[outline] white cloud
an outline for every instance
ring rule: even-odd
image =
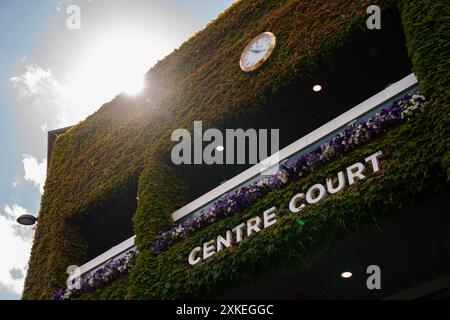
[[[34,231],[32,227],[19,226],[16,221],[17,217],[23,214],[28,213],[26,209],[16,204],[10,205],[6,205],[0,212],[0,297],[18,298],[23,289],[24,278],[19,276],[20,274],[24,275],[26,273],[29,256],[31,248],[32,238]],[[24,228],[19,232],[23,234],[17,233],[18,228]],[[22,236],[27,233],[26,237]]]
[[[44,70],[36,65],[29,65],[25,67],[26,71],[23,75],[16,77],[11,77],[10,80],[13,84],[17,86],[21,86],[22,93],[27,96],[44,93],[48,90],[48,87],[58,87],[59,85],[52,73],[51,70]]]
[[[19,300],[21,296],[17,293],[15,292],[13,287],[11,286],[6,285],[0,282],[0,300]]]
[[[11,221],[24,214],[26,214],[28,213],[26,209],[16,204],[11,205],[13,206],[6,205],[3,210],[4,211],[0,212],[0,216],[4,216],[7,220]]]
[[[33,117],[32,121],[38,121],[40,126],[49,126],[53,128],[57,128],[67,126],[69,122],[67,111],[69,107],[69,102],[67,98],[67,87],[59,82],[55,75],[52,73],[51,69],[46,70],[35,64],[27,64],[25,67],[25,72],[19,76],[11,77],[9,80],[17,90],[19,100],[22,101],[24,106],[30,110]]]
[[[74,79],[69,75],[66,75],[66,82],[61,82],[51,69],[45,69],[35,64],[31,64],[26,61],[24,63],[25,72],[21,75],[9,78],[10,83],[13,85],[17,92],[17,96],[20,102],[19,106],[24,110],[27,115],[33,117],[29,120],[36,124],[44,131],[60,128],[75,124],[84,119],[98,109],[101,105],[110,100],[120,92],[119,87],[111,85],[116,83],[110,79],[121,79],[125,76],[113,77],[104,70],[95,70],[95,65],[81,66],[80,69],[84,71]],[[109,70],[113,64],[108,64]]]
[[[32,241],[34,234],[34,227],[26,226],[17,224],[13,224],[12,227],[14,234],[14,236],[20,238],[25,241]]]
[[[24,179],[33,183],[37,187],[39,188],[41,195],[43,192],[44,184],[45,184],[47,164],[47,160],[45,158],[40,164],[37,159],[30,155],[23,155],[23,160],[22,160],[25,172]]]
[[[26,241],[31,241],[34,233],[34,229],[27,226],[23,226],[16,223],[16,219],[20,216],[24,214],[30,214],[26,209],[16,204],[11,205],[13,206],[6,205],[0,215],[4,217],[7,221],[12,222],[11,228],[13,229],[14,236],[18,237]]]

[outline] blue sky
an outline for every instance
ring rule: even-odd
[[[233,0],[34,0],[1,0],[0,6],[0,219],[0,299],[19,299],[23,285],[34,228],[18,226],[14,219],[24,213],[38,214],[40,199],[46,175],[46,142],[48,130],[78,123],[116,95],[122,92],[133,93],[139,90],[142,75],[157,61],[169,53],[232,4]],[[80,10],[80,29],[69,30],[66,21],[71,17],[66,8],[75,4]]]

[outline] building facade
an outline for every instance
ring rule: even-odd
[[[450,281],[450,243],[446,234],[450,221],[445,213],[448,206],[449,130],[449,6],[443,1],[380,1],[381,26],[370,28],[371,1],[253,1],[240,0],[154,67],[146,75],[146,89],[139,97],[120,95],[78,125],[49,136],[49,168],[23,296],[24,299],[140,299],[239,298],[313,299],[447,298]],[[174,144],[170,135],[179,127],[192,131],[194,121],[202,121],[204,129],[280,129],[280,152],[261,164],[174,164],[170,157]],[[247,72],[240,58],[254,37],[268,31],[276,40],[270,55],[257,69]],[[81,266],[70,274],[68,290],[68,266]],[[275,171],[268,175],[264,170],[279,163]],[[381,273],[381,283],[369,277]]]

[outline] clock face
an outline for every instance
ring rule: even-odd
[[[273,51],[276,41],[275,35],[269,32],[264,32],[252,39],[242,52],[240,62],[240,66],[242,70],[247,72],[252,71],[256,69],[264,63],[269,57]]]

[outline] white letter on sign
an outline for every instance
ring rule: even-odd
[[[236,236],[236,242],[241,242],[243,239],[242,234],[242,230],[245,226],[245,224],[243,223],[239,225],[232,229],[233,233],[234,232]]]
[[[264,228],[266,228],[276,223],[277,222],[276,218],[276,214],[274,212],[276,211],[276,207],[273,207],[263,212],[263,224]]]
[[[307,192],[306,197],[306,201],[311,204],[317,203],[318,202],[323,199],[326,195],[326,191],[325,187],[321,184],[314,184]],[[313,192],[317,190],[319,192],[318,195],[315,195],[315,192]]]
[[[214,244],[215,240],[211,240],[211,241],[204,243],[203,248],[203,259],[205,260],[212,256],[215,252],[215,248]]]
[[[194,265],[200,262],[201,260],[201,258],[199,256],[201,252],[201,247],[195,247],[191,252],[188,258],[188,261],[190,265]]]
[[[374,154],[366,158],[365,161],[368,162],[370,161],[372,164],[373,171],[374,173],[379,171],[379,166],[378,157],[381,157],[383,152],[379,151]]]
[[[362,174],[364,172],[365,168],[363,164],[358,162],[358,163],[355,164],[348,167],[347,169],[347,173],[348,177],[349,185],[351,185],[355,183],[355,179],[354,178],[356,177],[362,180],[363,179],[366,177]],[[356,170],[356,171],[354,170],[355,168]]]
[[[224,238],[220,235],[217,237],[217,252],[221,251],[223,248],[223,246],[227,247],[227,248],[231,246],[232,238],[232,233],[229,229],[226,233],[226,239]]]
[[[289,204],[289,208],[292,213],[296,213],[303,209],[305,206],[305,204],[300,202],[300,199],[304,199],[304,194],[302,193],[300,193],[293,196]]]
[[[250,236],[253,232],[256,233],[260,232],[260,228],[259,226],[261,222],[261,220],[259,216],[252,218],[247,221],[247,236]]]

